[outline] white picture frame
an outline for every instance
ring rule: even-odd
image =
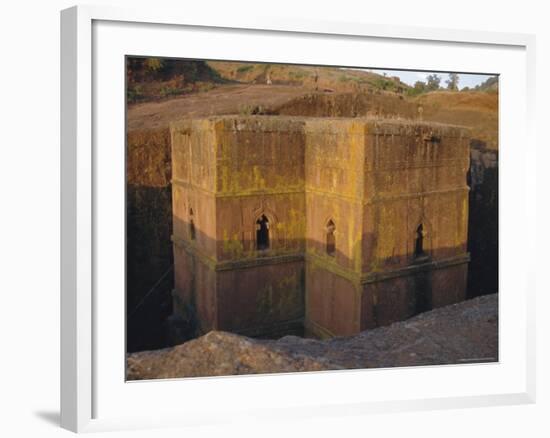
[[[140,44],[140,31],[154,36],[141,41],[145,54],[153,56],[182,56],[169,47],[171,32],[194,32],[213,40],[229,33],[238,41],[269,39],[276,46],[266,59],[258,59],[261,47],[246,43],[248,54],[237,55],[239,48],[219,59],[267,60],[282,56],[289,63],[300,61],[300,52],[278,55],[277,47],[288,49],[289,40],[311,44],[310,61],[340,57],[333,64],[344,65],[346,53],[336,53],[338,45],[384,44],[387,49],[402,44],[427,55],[434,50],[438,59],[426,57],[418,69],[452,71],[458,60],[444,54],[449,50],[493,53],[494,65],[502,65],[502,70],[474,70],[475,63],[487,65],[487,59],[463,59],[464,71],[498,73],[502,75],[500,116],[502,145],[501,170],[501,239],[507,248],[528,247],[532,253],[535,245],[535,173],[526,159],[508,144],[521,141],[523,155],[534,154],[535,146],[533,131],[535,40],[532,35],[348,23],[269,18],[251,18],[243,15],[242,20],[227,22],[221,17],[190,16],[180,11],[119,9],[101,6],[77,6],[61,12],[61,426],[76,432],[218,423],[254,417],[258,419],[284,415],[294,418],[364,413],[528,403],[535,401],[534,273],[527,263],[518,262],[510,273],[508,256],[501,250],[501,259],[500,328],[502,357],[498,364],[404,369],[309,373],[279,376],[249,376],[191,379],[175,381],[125,383],[107,361],[125,361],[120,354],[119,330],[124,319],[119,300],[107,309],[106,284],[112,285],[113,295],[125,293],[120,287],[120,275],[112,277],[102,266],[111,262],[101,254],[121,255],[107,247],[120,237],[120,221],[113,219],[117,225],[106,231],[101,205],[122,208],[119,188],[108,194],[108,187],[117,187],[124,170],[116,167],[125,143],[121,144],[119,103],[108,117],[117,127],[104,123],[106,102],[101,93],[124,101],[118,93],[124,73],[108,63],[110,58],[122,62],[119,54],[143,54],[126,51],[128,40]],[[132,399],[158,399],[178,385],[196,395],[192,406],[147,406],[147,416],[134,409]],[[399,65],[385,65],[382,50],[375,49],[370,67],[412,67],[405,53]],[[422,393],[421,386],[409,388],[404,382],[438,381],[458,380],[454,389],[435,384]],[[217,53],[214,47],[199,43],[189,57],[209,58]],[[110,143],[117,156],[106,165],[104,152],[97,154],[97,148]],[[290,404],[282,393],[290,387],[302,388]],[[360,393],[350,390],[368,381],[373,394]],[[509,232],[519,224],[524,232],[520,241]],[[115,80],[105,89],[105,71],[111,71]],[[507,202],[508,197],[524,201],[523,209]],[[105,335],[106,328],[116,333],[112,342]],[[219,401],[206,404],[212,394],[219,394]],[[475,392],[468,384],[478,379],[479,389]],[[517,311],[514,327],[508,317]],[[385,382],[395,382],[391,390]],[[511,181],[512,165],[515,179]],[[350,65],[365,66],[359,62]]]

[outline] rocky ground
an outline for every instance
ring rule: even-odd
[[[129,106],[128,111],[127,128],[129,132],[135,130],[167,128],[170,122],[180,120],[185,117],[201,117],[214,115],[237,114],[249,114],[252,109],[261,107],[265,110],[276,108],[296,98],[313,92],[309,89],[295,86],[274,85],[270,86],[264,85],[246,85],[240,84],[219,86],[209,91],[185,95],[168,100],[157,102],[149,102],[136,104]]]
[[[171,348],[129,354],[127,358],[127,380],[290,372],[444,364],[498,361],[498,295],[484,296],[424,313],[405,321],[363,332],[355,336],[334,338],[326,341],[289,336],[276,340],[258,340],[224,332],[211,332],[199,338]]]

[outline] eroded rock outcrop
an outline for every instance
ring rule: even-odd
[[[325,341],[289,336],[276,340],[258,340],[224,332],[211,332],[199,338],[171,348],[128,354],[127,359],[128,380],[250,374],[406,366],[498,361],[498,297],[495,293],[424,313],[405,321],[363,332],[356,336],[335,338]]]

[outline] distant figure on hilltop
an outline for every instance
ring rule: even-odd
[[[418,107],[418,120],[421,121],[423,120],[423,108],[420,104]]]
[[[318,72],[316,69],[314,76],[314,83],[315,89],[317,92],[318,88],[318,81],[319,77]]]

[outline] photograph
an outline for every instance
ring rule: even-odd
[[[126,124],[125,215],[126,381],[142,380],[488,363],[499,362],[499,216],[499,74],[492,73],[414,70],[176,58],[125,55]]]
[[[2,203],[3,295],[2,437],[51,438],[80,434],[110,438],[295,438],[343,438],[363,434],[405,438],[550,437],[550,381],[544,372],[550,365],[550,327],[546,248],[550,248],[550,150],[547,132],[550,115],[550,25],[544,2],[506,2],[470,0],[444,7],[440,2],[304,2],[281,0],[273,5],[244,0],[201,2],[126,0],[101,0],[88,3],[31,0],[5,3],[1,29],[3,45]]]

